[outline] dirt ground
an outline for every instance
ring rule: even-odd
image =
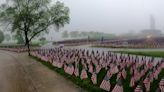
[[[27,53],[19,54],[13,52],[1,51],[0,52],[0,92],[81,92],[85,91],[83,90],[71,82],[55,72],[49,69],[40,63],[35,61],[27,56]]]

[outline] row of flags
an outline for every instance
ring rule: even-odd
[[[130,48],[163,48],[164,47],[164,43],[162,44],[156,44],[158,43],[154,44],[156,43],[152,44],[146,44],[144,45],[140,43],[141,44],[130,44],[126,45],[122,44],[116,44],[118,43],[112,44],[105,43],[101,44],[103,43],[99,44],[97,43],[92,46],[108,47],[121,48],[125,47]]]
[[[125,40],[120,40],[112,41],[98,42],[94,42],[96,43],[92,45],[97,46],[110,47],[108,46],[113,47],[118,47],[116,48],[121,47],[136,48],[163,48],[164,46],[164,39],[162,36],[161,38],[157,38],[145,39],[139,39]]]
[[[10,51],[19,53],[23,52],[27,52],[29,50],[25,47],[9,47],[11,48],[7,47],[2,47],[4,48],[0,48],[2,50]],[[29,49],[32,51],[34,51],[40,48],[37,47],[33,47]]]
[[[30,54],[41,59],[44,61],[52,63],[53,66],[59,68],[64,69],[65,73],[66,73],[70,75],[78,77],[82,80],[88,79],[89,77],[93,84],[93,85],[97,85],[98,77],[97,77],[101,70],[104,69],[106,70],[106,73],[99,86],[102,89],[109,92],[124,92],[123,82],[127,79],[127,74],[130,73],[130,80],[129,87],[134,88],[134,92],[141,92],[145,91],[148,92],[150,91],[151,83],[159,78],[158,77],[158,76],[164,68],[164,59],[160,58],[156,58],[141,56],[132,55],[124,54],[120,54],[109,52],[103,52],[101,53],[97,51],[97,52],[79,49],[60,49],[57,48],[53,49],[41,49],[34,51]],[[161,91],[164,91],[164,83],[164,79],[161,79],[161,80],[158,85],[159,85],[158,89]],[[111,82],[111,78],[113,75],[117,75],[116,78],[116,82],[118,82],[114,85],[111,85],[110,80]],[[141,80],[143,85],[137,83],[137,82]],[[88,76],[88,73],[90,73],[91,77]],[[129,69],[129,72],[126,70]],[[82,69],[79,68],[81,67]]]

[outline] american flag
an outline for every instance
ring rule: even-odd
[[[134,92],[143,92],[140,85],[139,85],[135,88]]]
[[[65,72],[71,75],[73,74],[74,70],[74,66],[71,64],[69,64],[66,69]]]
[[[135,84],[135,79],[133,75],[131,78],[130,85],[130,87],[133,87]]]
[[[101,69],[100,65],[97,65],[96,68],[96,73],[99,73]]]
[[[109,77],[106,75],[103,80],[101,84],[100,83],[100,88],[107,91],[110,91],[111,83],[110,85]]]
[[[64,63],[58,62],[57,65],[58,68],[62,68],[63,64]]]
[[[48,61],[48,56],[46,55],[42,57],[42,60],[47,61]]]
[[[89,72],[92,73],[93,71],[93,66],[91,65],[89,65]]]
[[[83,69],[80,76],[81,79],[85,79],[89,77],[88,76],[87,73],[85,69]]]
[[[95,73],[93,73],[91,79],[93,83],[93,84],[97,84],[97,74]]]
[[[52,64],[54,67],[58,67],[57,66],[58,63],[55,61],[54,60]]]
[[[164,68],[164,60],[163,58],[161,65],[162,68]]]
[[[113,75],[110,71],[109,69],[107,72],[107,75],[110,79]]]
[[[125,80],[127,75],[127,74],[124,68],[122,71],[122,75]]]
[[[90,64],[91,61],[90,58],[87,57],[87,64]]]
[[[66,71],[67,67],[66,63],[65,65],[64,63],[64,71]]]
[[[150,81],[148,77],[147,76],[143,82],[147,92],[151,91],[150,90]]]
[[[116,65],[111,69],[111,73],[114,74],[119,72],[117,65]]]
[[[117,83],[113,89],[112,92],[123,92],[123,91],[122,78],[122,76],[117,82]]]
[[[117,82],[121,77],[122,75],[120,71],[117,75],[117,80],[116,78]]]
[[[160,87],[161,92],[164,92],[164,78],[160,81],[159,85],[159,89]]]

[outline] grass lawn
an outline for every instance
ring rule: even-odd
[[[144,49],[149,47],[142,48],[144,47],[142,47],[138,48],[140,47],[130,47],[122,46],[118,47],[114,46],[103,46],[93,45],[89,47],[100,48],[122,48],[135,49]]]
[[[63,68],[61,69],[57,68],[53,66],[52,65],[51,63],[47,62],[41,60],[36,57],[31,56],[32,58],[37,60],[37,61],[41,63],[50,69],[58,73],[66,78],[70,80],[77,85],[85,90],[89,92],[107,92],[99,88],[99,86],[101,83],[107,71],[104,69],[101,70],[97,76],[97,84],[95,85],[93,85],[90,79],[92,74],[88,73],[88,79],[82,80],[81,81],[80,77],[71,76],[71,75],[65,73]],[[127,78],[124,80],[123,81],[124,92],[133,92],[134,90],[134,88],[129,87],[130,80],[131,76],[130,73],[130,69],[128,68],[126,69],[127,73]],[[136,54],[139,55],[153,56],[164,57],[164,52],[132,52],[122,51],[122,53]],[[151,83],[151,91],[149,92],[155,92],[156,88],[157,89],[159,81],[164,77],[164,70],[163,68],[160,74],[159,73],[158,79],[153,81],[153,83]],[[110,80],[111,86],[112,90],[113,88],[114,87],[116,83],[116,79],[117,75],[116,74],[112,76]],[[80,63],[79,67],[80,65],[79,69],[80,68],[79,70],[81,71],[82,70],[82,66]],[[138,84],[142,84],[140,79],[140,81],[137,82]],[[142,78],[143,80],[146,76]]]
[[[136,51],[138,52],[134,51],[115,51],[117,54],[117,52],[120,53],[130,54],[139,55],[147,56],[158,57],[163,57],[164,59],[164,51]]]

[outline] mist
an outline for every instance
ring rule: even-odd
[[[75,31],[75,30],[82,31],[97,31],[102,32],[119,34],[131,31],[137,32],[142,30],[144,29],[148,29],[149,27],[149,23],[150,15],[152,15],[155,17],[156,23],[156,28],[162,30],[164,29],[163,25],[164,21],[164,11],[161,10],[164,8],[164,1],[162,0],[93,0],[62,0],[65,4],[67,6],[70,8],[70,13],[71,19],[70,24],[65,27],[64,26],[64,30]]]
[[[164,21],[164,11],[161,9],[164,9],[164,1],[162,0],[93,0],[59,0],[61,1],[68,7],[70,8],[70,24],[65,25],[65,27],[60,29],[60,31],[64,31],[66,30],[71,32],[72,31],[78,31],[83,32],[81,31],[87,32],[91,31],[109,33],[119,35],[133,33],[138,33],[143,30],[145,29],[149,29],[150,27],[150,16],[152,16],[155,18],[156,28],[164,33],[164,25],[163,27]],[[48,39],[51,40],[49,39],[57,40],[62,39],[61,34],[61,32],[56,33],[53,28],[48,36],[47,34]],[[2,3],[6,0],[1,0],[0,2]]]

